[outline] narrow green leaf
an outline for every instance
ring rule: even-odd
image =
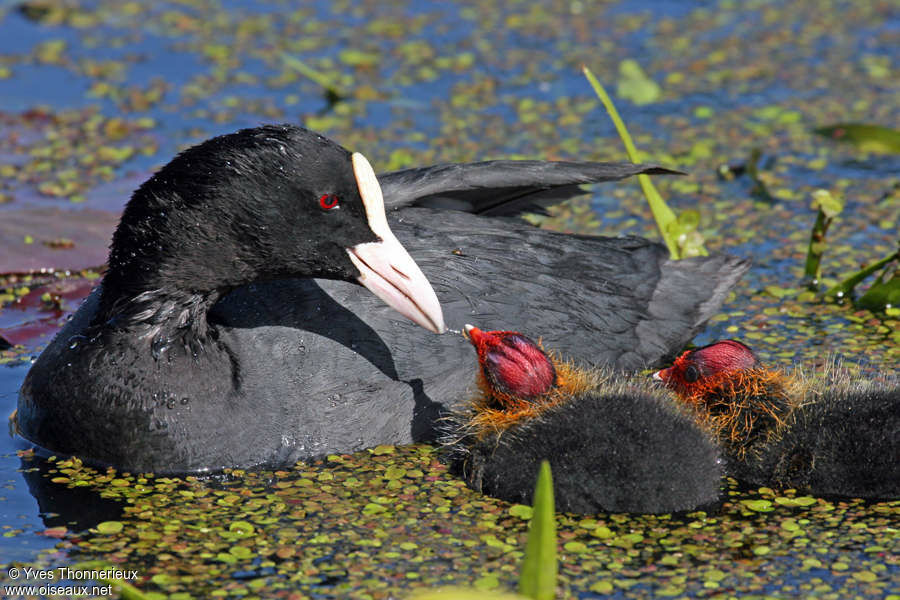
[[[887,308],[892,307],[900,307],[900,271],[895,271],[889,280],[884,281],[887,270],[882,272],[876,281],[857,302],[857,306],[873,311],[883,311]]]
[[[811,232],[804,272],[804,277],[809,288],[815,291],[819,280],[821,265],[821,261],[826,245],[824,242],[826,232],[830,222],[821,211],[819,211]]]
[[[333,78],[314,69],[301,60],[288,54],[284,53],[281,56],[284,63],[290,68],[322,87],[328,100],[332,104],[348,96],[338,87]]]
[[[858,284],[872,274],[892,261],[900,259],[900,251],[896,251],[890,255],[864,268],[843,280],[825,292],[825,296],[830,297],[843,297],[849,295]]]
[[[98,578],[98,582],[110,585],[118,591],[122,600],[148,600],[149,596],[123,579]],[[121,565],[115,565],[102,560],[92,560],[73,564],[68,567],[75,571],[87,571],[96,570],[101,571],[105,570],[110,571],[121,569]]]
[[[677,239],[679,230],[675,213],[670,209],[653,184],[648,175],[642,174],[637,176],[661,235],[673,259],[681,258],[687,255],[678,244]],[[622,140],[630,160],[636,163],[641,162],[641,158],[625,125],[606,91],[587,66],[583,66],[583,73],[606,109]],[[697,244],[698,233],[689,239],[693,254],[707,255],[702,243],[702,237]]]
[[[148,596],[137,588],[123,580],[117,579],[100,579],[101,582],[111,585],[118,590],[121,600],[148,600]]]
[[[820,274],[822,256],[826,248],[826,235],[833,218],[843,211],[843,202],[828,191],[820,188],[812,193],[811,209],[817,210],[817,217],[811,232],[804,274],[809,289],[816,290]]]
[[[552,478],[549,462],[544,460],[541,464],[534,495],[533,515],[529,525],[529,531],[519,584],[519,593],[535,600],[551,600],[555,597],[557,570],[555,508]]]
[[[775,204],[777,201],[770,193],[766,184],[760,177],[759,172],[759,161],[763,152],[758,148],[753,148],[746,164],[746,172],[753,182],[754,186],[751,191],[751,195],[766,203]]]

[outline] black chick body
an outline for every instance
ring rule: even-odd
[[[473,489],[506,501],[530,504],[540,462],[547,459],[552,467],[556,505],[561,511],[588,514],[602,512],[667,513],[691,510],[717,502],[723,473],[717,444],[708,431],[696,424],[691,414],[673,402],[668,392],[643,378],[609,370],[584,370],[548,357],[534,342],[515,332],[493,332],[470,328],[469,335],[479,354],[479,392],[469,406],[448,420],[444,438],[454,467]]]
[[[803,372],[787,373],[764,366],[747,346],[734,340],[727,340],[683,353],[673,366],[658,373],[658,378],[674,389],[682,402],[693,409],[699,421],[714,431],[722,444],[729,474],[740,480],[751,484],[804,490],[816,495],[883,499],[900,497],[900,384],[894,376],[870,381],[854,380],[831,362],[822,374],[810,375]]]
[[[51,450],[132,471],[189,472],[264,464],[282,465],[330,453],[434,439],[437,416],[465,396],[470,368],[460,336],[436,335],[401,317],[394,303],[432,330],[444,328],[411,298],[427,292],[394,294],[391,306],[362,286],[361,266],[346,253],[383,237],[366,226],[368,208],[360,202],[349,153],[335,143],[295,126],[271,126],[215,138],[180,155],[137,191],[125,211],[111,248],[109,274],[33,365],[20,393],[18,423],[22,436]],[[544,324],[543,330],[577,329],[579,333],[548,340],[571,356],[628,367],[652,364],[687,342],[716,310],[747,264],[726,255],[672,262],[663,246],[640,238],[597,238],[557,234],[501,219],[411,205],[415,201],[459,197],[483,206],[485,189],[502,188],[503,198],[591,181],[622,178],[647,167],[561,162],[559,179],[546,185],[521,171],[496,179],[510,162],[490,167],[471,165],[471,174],[486,170],[496,178],[460,177],[466,166],[437,167],[431,185],[421,169],[382,176],[389,226],[432,284],[451,328],[473,319],[495,328],[528,321]],[[544,174],[554,163],[535,163]],[[331,194],[341,203],[333,210]]]

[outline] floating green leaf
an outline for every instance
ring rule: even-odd
[[[384,474],[384,478],[388,480],[395,480],[403,478],[407,473],[406,469],[396,466],[392,465],[386,469]]]
[[[774,509],[771,501],[763,499],[757,499],[755,500],[741,500],[741,504],[748,509],[755,512],[769,512]]]
[[[779,496],[774,499],[775,503],[784,506],[801,506],[803,507],[810,506],[816,503],[816,499],[810,496],[804,496],[791,498]]]
[[[105,534],[115,534],[121,532],[123,528],[123,524],[118,521],[105,521],[100,523],[96,527],[98,532]]]
[[[900,154],[900,131],[877,125],[854,123],[840,123],[815,129],[815,133],[839,141],[851,143],[864,151],[887,154]]]
[[[242,537],[248,537],[252,535],[255,530],[254,526],[250,523],[246,521],[234,521],[229,526],[229,531]]]
[[[661,88],[653,79],[647,76],[637,61],[628,58],[619,64],[619,80],[617,86],[617,96],[630,100],[637,105],[649,104],[657,101],[661,94]]]
[[[530,522],[525,554],[519,581],[519,592],[535,600],[550,600],[555,597],[557,572],[556,539],[555,507],[552,478],[549,462],[544,460],[541,464],[534,495],[533,509],[534,513]]]
[[[340,61],[350,66],[364,68],[371,68],[378,64],[378,56],[373,54],[370,52],[352,49],[346,49],[339,52],[338,56]]]

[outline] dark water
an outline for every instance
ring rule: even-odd
[[[620,159],[624,156],[612,126],[579,71],[587,63],[608,87],[637,142],[651,160],[684,168],[692,177],[659,184],[675,209],[697,209],[709,248],[752,258],[755,267],[697,343],[733,336],[747,340],[767,361],[814,364],[834,352],[870,371],[896,373],[900,355],[897,317],[811,301],[798,296],[806,243],[815,214],[809,208],[810,191],[824,187],[844,196],[847,208],[831,230],[822,277],[833,280],[893,250],[900,227],[899,158],[834,144],[810,133],[813,127],[846,120],[898,126],[897,80],[899,15],[895,3],[807,2],[558,2],[465,6],[442,2],[391,4],[372,2],[197,2],[176,3],[49,2],[50,11],[22,11],[17,3],[0,4],[0,93],[0,164],[17,168],[2,178],[0,218],[34,206],[118,212],[135,186],[182,147],[210,136],[263,122],[299,121],[367,154],[379,170],[436,162],[508,157]],[[898,587],[896,503],[871,506],[821,503],[846,515],[838,523],[808,512],[811,547],[771,544],[770,558],[699,557],[680,590],[693,596],[722,592],[781,595],[845,594],[876,597]],[[71,533],[122,517],[123,502],[101,497],[97,484],[74,490],[40,475],[41,462],[16,456],[30,447],[21,440],[0,435],[0,560],[68,565],[80,556],[133,560],[119,546],[98,550],[91,535],[54,550],[60,540],[37,533],[66,523]],[[423,571],[423,581],[469,583],[485,575],[485,565],[516,565],[516,556],[490,554],[466,510],[454,504],[448,526],[478,542],[463,549],[469,560],[458,562],[429,532],[418,531],[419,553],[449,553],[432,571],[390,555],[368,563],[337,545],[307,568],[323,573],[320,583],[297,585],[320,596],[364,590],[386,597],[364,574],[403,589],[412,582],[383,574]],[[656,234],[636,186],[599,186],[590,195],[555,212],[544,225],[578,232]],[[639,106],[617,95],[620,62],[634,58],[663,91],[655,102]],[[0,366],[0,414],[10,414],[36,344],[3,356],[12,366]],[[651,572],[653,551],[641,551],[634,573],[604,575],[611,581],[639,581],[612,588],[619,597],[652,593],[668,579]],[[719,164],[743,164],[753,149],[761,150],[760,170],[773,200],[761,201],[747,176],[723,181],[714,174]],[[291,70],[283,56],[298,58],[335,79],[349,99],[331,107],[319,86]],[[591,557],[572,555],[564,588],[581,597],[598,597],[606,588],[591,590]],[[152,120],[118,138],[95,133],[94,119]],[[107,171],[95,173],[85,158],[107,145],[135,150],[125,161],[106,160]],[[25,326],[42,315],[9,307],[0,310],[0,333]],[[303,526],[339,538],[355,528],[345,522],[307,517]],[[55,183],[59,172],[74,169],[80,192],[50,195],[41,184]],[[143,587],[172,591],[210,590],[197,583],[159,580]],[[727,509],[719,519],[763,532],[773,522],[749,521]],[[220,590],[249,577],[238,568],[210,578]],[[255,563],[258,575],[276,588],[289,579],[281,571]],[[36,156],[52,145],[53,135],[69,140],[74,152],[55,149],[44,166]],[[699,578],[710,565],[729,573],[720,589]],[[176,572],[136,551],[145,574]],[[619,533],[663,527],[636,520],[617,523]],[[328,570],[360,560],[359,574],[338,576]],[[577,540],[594,540],[572,521],[566,530]],[[298,527],[280,515],[273,530]],[[28,113],[38,109],[54,116],[51,124]],[[749,569],[750,575],[731,575],[730,564]],[[867,542],[840,542],[861,531]],[[789,517],[776,511],[773,532]],[[713,537],[708,543],[710,553],[723,544]],[[247,495],[262,493],[248,483]]]
[[[0,544],[0,560],[5,563],[15,560],[29,560],[36,556],[39,551],[53,546],[56,541],[33,534],[45,528],[38,512],[34,497],[29,492],[19,471],[20,461],[15,452],[29,447],[23,440],[4,435],[0,439],[0,480],[2,480],[2,503],[0,503],[0,520],[2,520],[4,531],[17,531],[28,532],[28,535],[18,535],[13,540],[5,538],[6,543]],[[15,409],[17,396],[16,392],[27,370],[27,365],[0,369],[0,406],[4,415],[8,415]]]

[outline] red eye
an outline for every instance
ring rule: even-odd
[[[323,194],[319,200],[320,207],[324,210],[331,210],[338,207],[339,202],[338,197],[334,194]]]

